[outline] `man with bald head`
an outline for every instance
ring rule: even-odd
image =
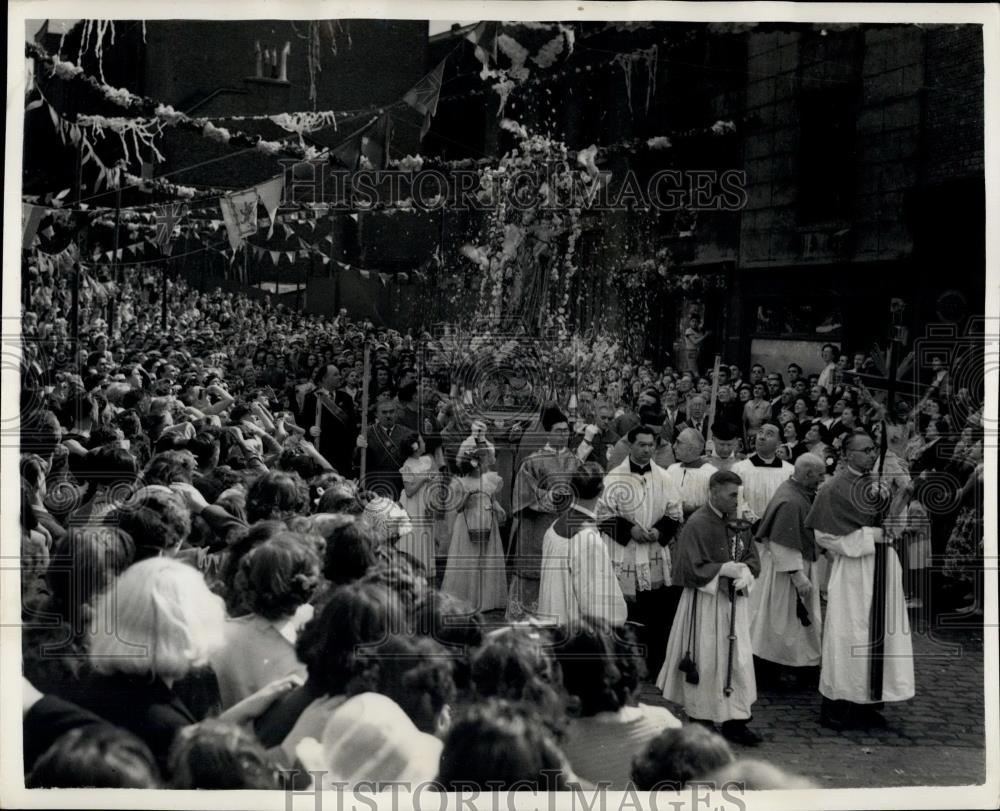
[[[686,427],[696,429],[705,441],[708,437],[709,423],[708,408],[707,403],[704,397],[700,395],[695,395],[688,400],[681,424],[678,424],[678,428]]]
[[[708,502],[709,492],[709,481],[717,468],[705,461],[702,455],[705,447],[705,439],[697,429],[687,427],[680,432],[674,444],[674,456],[678,460],[667,468],[667,475],[681,496],[683,512],[685,519]]]
[[[825,476],[825,460],[806,452],[796,462],[792,476],[778,487],[766,509],[756,532],[756,540],[762,543],[767,553],[762,556],[760,577],[756,588],[751,594],[751,637],[754,653],[758,658],[758,683],[765,677],[781,678],[776,666],[792,668],[815,668],[820,665],[822,620],[818,585],[814,566],[817,556],[814,533],[805,523],[819,486]],[[799,678],[812,677],[815,671],[797,671]]]

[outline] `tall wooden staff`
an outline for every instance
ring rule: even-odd
[[[371,373],[370,366],[371,340],[366,338],[364,346],[364,358],[362,404],[361,434],[367,441],[368,427],[368,419],[370,395],[370,381]],[[367,462],[367,448],[363,448],[361,453],[359,485],[364,488]]]
[[[709,418],[708,433],[706,445],[707,452],[707,442],[712,442],[712,426],[714,425],[718,390],[718,378],[721,362],[721,355],[716,354],[714,359],[712,386],[709,413]]]

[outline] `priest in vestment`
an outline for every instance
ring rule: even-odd
[[[514,519],[511,531],[514,575],[511,584],[506,618],[511,621],[518,621],[537,613],[544,537],[546,533],[561,513],[568,509],[571,503],[571,478],[580,464],[578,457],[567,448],[570,431],[567,417],[556,406],[548,406],[542,411],[541,422],[546,434],[545,447],[533,453],[522,463],[515,478],[512,500]]]
[[[674,444],[674,454],[678,461],[671,465],[667,470],[667,475],[681,495],[683,512],[685,519],[708,502],[709,492],[709,481],[717,469],[702,458],[705,442],[701,433],[694,428],[685,428],[680,433]]]
[[[597,518],[598,500],[604,488],[604,468],[597,462],[584,462],[573,476],[574,500],[570,509],[559,516],[544,536],[538,611],[539,619],[553,620],[571,635],[585,622],[594,619],[604,621],[613,627],[623,625],[627,618],[627,606],[612,565],[607,545],[598,527]]]
[[[641,624],[640,641],[645,645],[648,671],[655,674],[662,665],[665,646],[677,602],[671,589],[671,554],[669,546],[682,520],[681,497],[665,471],[653,460],[657,439],[655,426],[636,426],[627,435],[631,448],[629,457],[606,475],[598,514],[609,541],[611,561],[628,604],[628,620]]]
[[[755,745],[761,738],[747,726],[757,696],[750,631],[747,593],[760,569],[756,548],[748,532],[739,530],[735,524],[741,482],[736,473],[721,471],[711,476],[709,501],[685,522],[677,543],[673,571],[674,582],[684,588],[669,637],[665,661],[656,682],[666,699],[683,706],[690,720],[711,727],[718,723],[724,736],[743,745]],[[736,640],[728,639],[733,628]]]
[[[820,666],[822,621],[819,589],[814,565],[817,557],[814,532],[804,525],[819,485],[825,474],[825,460],[808,453],[798,457],[792,477],[780,485],[770,502],[757,529],[756,539],[764,545],[766,553],[761,559],[761,574],[751,597],[751,637],[755,656],[762,660],[766,670],[771,665],[798,668]]]
[[[912,645],[899,560],[880,524],[883,508],[888,509],[889,490],[870,474],[879,456],[875,443],[863,429],[857,429],[844,437],[842,448],[847,464],[820,489],[805,524],[815,532],[816,544],[832,553],[823,644],[820,692],[823,697],[821,724],[836,729],[885,726],[885,718],[878,712],[882,703],[909,700],[915,693]]]

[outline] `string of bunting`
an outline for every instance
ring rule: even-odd
[[[78,81],[86,84],[99,93],[108,101],[138,115],[127,118],[92,115],[79,116],[72,122],[48,104],[53,121],[63,138],[68,134],[75,144],[84,138],[83,129],[92,129],[101,137],[106,129],[119,134],[128,160],[129,148],[126,138],[131,137],[136,150],[136,158],[140,159],[139,143],[151,147],[157,160],[162,162],[164,158],[152,144],[154,138],[167,126],[195,131],[211,141],[256,150],[274,156],[282,155],[307,160],[318,158],[320,151],[304,142],[302,135],[308,129],[303,122],[312,123],[311,133],[330,127],[337,129],[335,113],[289,113],[266,117],[274,123],[299,135],[299,143],[267,140],[261,135],[229,130],[205,118],[193,118],[153,99],[135,94],[123,88],[116,88],[84,72],[82,68],[69,61],[48,53],[35,43],[25,42],[26,56],[36,60],[50,69],[50,74],[66,81]],[[408,91],[402,99],[389,105],[370,108],[382,112],[405,104],[424,115],[423,137],[437,108],[446,57],[435,68]],[[38,106],[38,102],[33,102],[28,109]]]
[[[239,191],[211,189],[208,194],[189,204],[186,219],[188,224],[179,226],[179,234],[196,234],[199,226],[208,226],[214,233],[224,223],[242,238],[231,204],[223,201],[235,199],[252,208],[247,210],[242,229],[246,234],[255,233],[257,227],[268,225],[272,232],[275,224],[281,224],[288,228],[287,223],[303,221],[314,231],[318,220],[336,211],[348,213],[356,219],[359,213],[410,214],[425,213],[409,198],[358,205],[352,213],[331,204],[282,201],[284,177],[279,175],[253,187]],[[707,134],[718,137],[734,133],[737,126],[731,121],[718,120],[709,127],[696,128],[648,138],[634,138],[607,145],[568,152],[569,158],[589,164],[600,158],[623,153],[635,154],[641,150],[657,151],[671,148],[676,141]],[[88,211],[96,224],[114,227],[115,208],[90,206],[51,208],[24,201],[22,213],[22,245],[30,248],[43,217],[54,211]],[[496,165],[497,158],[442,161],[417,155],[389,161],[389,166],[405,171],[418,171],[426,166],[444,169],[472,169]],[[153,223],[163,214],[164,205],[123,208],[117,213],[118,221],[131,228]],[[268,220],[256,219],[256,205],[258,200],[265,203],[268,214]],[[187,192],[186,188],[165,182],[153,183],[163,192],[169,185],[176,191]],[[123,176],[127,182],[147,182],[126,172]],[[212,205],[219,205],[222,216],[210,216]],[[251,216],[257,224],[253,231],[248,230]],[[188,193],[178,193],[177,197],[192,199]],[[52,226],[45,230],[51,236]]]

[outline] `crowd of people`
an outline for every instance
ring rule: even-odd
[[[749,726],[759,681],[821,691],[824,724],[839,729],[881,725],[880,705],[915,693],[906,609],[982,611],[982,411],[935,366],[933,385],[907,415],[888,413],[859,381],[868,357],[824,346],[814,375],[801,366],[699,369],[696,352],[662,371],[595,337],[576,381],[551,386],[557,351],[545,349],[532,364],[518,363],[519,341],[461,338],[458,330],[405,334],[349,319],[305,314],[240,294],[200,291],[131,269],[114,285],[84,285],[76,314],[65,276],[29,273],[22,320],[21,489],[25,775],[28,787],[323,788],[403,781],[458,788],[680,787],[704,779],[769,789],[810,784],[738,753],[761,740]],[[651,681],[672,709],[639,701]],[[886,629],[884,618],[896,610],[904,621]],[[872,638],[872,656],[850,655]],[[476,375],[486,362],[505,374]]]

